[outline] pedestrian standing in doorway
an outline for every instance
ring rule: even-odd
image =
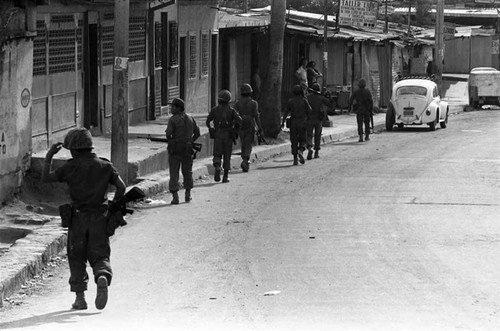
[[[206,124],[214,139],[213,160],[213,165],[215,169],[214,180],[220,182],[221,166],[224,171],[222,182],[225,183],[229,182],[229,172],[231,168],[231,162],[232,146],[236,141],[237,137],[236,133],[241,123],[241,118],[237,112],[229,104],[232,97],[230,91],[224,89],[219,92],[218,97],[218,105],[212,108],[206,120]],[[212,128],[211,122],[213,122],[213,126]]]
[[[108,299],[108,287],[111,283],[113,274],[110,262],[110,245],[107,220],[108,203],[107,192],[109,184],[113,185],[116,189],[112,204],[116,204],[124,195],[126,187],[124,182],[111,162],[92,153],[93,145],[92,137],[89,131],[84,128],[77,128],[69,131],[62,144],[58,143],[51,146],[46,156],[42,174],[42,182],[64,182],[68,184],[71,201],[67,241],[67,253],[70,271],[70,290],[76,293],[76,299],[71,308],[79,310],[87,309],[87,304],[84,293],[87,289],[89,277],[86,271],[87,261],[93,269],[94,280],[97,285],[97,293],[95,301],[96,308],[100,310],[105,307]],[[63,147],[70,150],[73,158],[69,160],[59,168],[52,170],[52,158]]]
[[[306,147],[306,138],[307,122],[310,116],[311,106],[305,97],[302,88],[298,85],[293,86],[293,92],[294,96],[288,101],[285,112],[283,116],[281,127],[283,128],[287,118],[290,114],[290,131],[291,149],[294,159],[293,164],[297,166],[299,161],[303,165],[305,161],[303,154]]]
[[[349,107],[356,115],[358,130],[359,142],[363,142],[363,133],[366,141],[369,141],[370,126],[371,118],[373,110],[373,100],[371,92],[366,88],[366,83],[365,79],[360,79],[358,83],[358,88],[352,95],[349,102]],[[364,125],[364,132],[363,129],[363,123]]]
[[[260,98],[261,92],[261,87],[262,83],[260,75],[260,70],[258,66],[257,66],[254,71],[252,78],[251,86],[253,90],[253,99],[258,102]]]
[[[171,204],[179,204],[179,198],[178,194],[179,188],[179,170],[183,175],[183,184],[185,191],[185,202],[189,202],[192,200],[191,193],[193,186],[192,165],[193,167],[193,144],[200,136],[200,130],[194,118],[185,112],[185,104],[182,99],[176,98],[171,101],[171,111],[172,115],[168,122],[166,131],[166,138],[168,143],[169,165],[169,172],[170,176],[169,185],[169,190],[173,197]]]
[[[306,66],[308,62],[306,58],[302,58],[300,62],[300,64],[299,68],[295,71],[295,75],[297,79],[297,83],[303,90],[304,97],[307,93],[308,85],[307,74],[307,70]]]
[[[258,107],[258,103],[252,99],[252,87],[248,84],[243,84],[240,89],[241,98],[237,102],[234,107],[242,119],[242,121],[239,134],[240,138],[242,160],[241,165],[243,172],[248,172],[250,167],[250,162],[249,162],[256,129],[260,132],[262,132]]]
[[[313,83],[311,89],[311,93],[306,97],[312,109],[308,123],[307,132],[307,148],[308,150],[307,159],[311,161],[313,153],[312,149],[314,146],[314,158],[319,158],[319,150],[320,150],[323,120],[328,117],[327,113],[323,108],[324,106],[331,108],[332,106],[330,100],[321,94],[320,89],[320,85],[317,83]],[[314,145],[313,142],[313,137],[314,139]]]
[[[307,72],[307,76],[308,86],[311,87],[312,87],[313,84],[318,82],[318,78],[322,77],[322,74],[315,68],[316,64],[314,61],[309,61],[311,62],[308,62],[306,70]]]

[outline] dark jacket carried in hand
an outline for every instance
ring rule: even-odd
[[[364,87],[359,87],[352,95],[349,104],[349,109],[352,105],[353,112],[357,114],[364,114],[371,115],[373,108],[373,99],[370,91]]]
[[[328,106],[326,107],[331,108],[331,104],[329,99],[318,93],[313,92],[307,96],[307,99],[312,109],[310,115],[310,120],[319,120],[319,121],[323,120],[326,116],[324,109],[323,111],[323,106]]]

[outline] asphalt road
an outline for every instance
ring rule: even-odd
[[[367,144],[349,140],[326,146],[321,151],[321,158],[293,167],[290,154],[253,166],[248,175],[235,170],[229,184],[219,184],[210,179],[196,183],[193,203],[142,210],[128,219],[129,224],[112,238],[112,263],[115,273],[106,310],[98,311],[92,306],[96,287],[92,285],[86,296],[90,307],[87,311],[69,311],[73,298],[67,285],[68,269],[62,266],[27,298],[0,311],[0,329],[13,330],[360,330],[498,330],[500,326],[500,225],[500,143],[500,110],[482,110],[450,117],[448,128],[431,132],[426,128],[414,128],[376,134]],[[170,202],[169,194],[157,197]]]

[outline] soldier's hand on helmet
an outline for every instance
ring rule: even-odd
[[[63,143],[59,142],[52,145],[47,153],[47,155],[53,156],[54,155],[58,153],[61,149],[63,147]]]

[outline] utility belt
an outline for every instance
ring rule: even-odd
[[[59,212],[61,219],[61,224],[63,228],[70,228],[72,224],[73,219],[77,214],[86,212],[101,213],[105,213],[108,209],[107,205],[92,207],[86,207],[79,209],[68,203],[63,205],[59,206]]]

